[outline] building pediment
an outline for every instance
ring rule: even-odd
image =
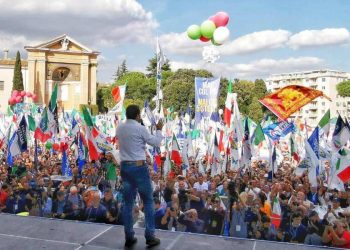
[[[25,46],[26,51],[44,51],[51,52],[49,51],[56,52],[72,53],[93,54],[99,54],[99,52],[93,50],[78,42],[72,38],[64,34],[49,41],[40,44],[35,46]]]

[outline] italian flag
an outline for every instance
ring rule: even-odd
[[[291,154],[291,157],[297,162],[301,161],[300,160],[299,156],[296,150],[294,140],[292,136],[290,138],[291,152],[290,150]]]
[[[274,198],[273,205],[271,219],[271,223],[277,228],[279,228],[281,221],[281,207],[279,201],[279,195],[278,195]]]
[[[177,166],[181,165],[182,161],[180,151],[179,145],[176,139],[175,135],[173,135],[172,143],[171,160],[175,161],[174,162]]]
[[[92,119],[89,112],[86,108],[87,107],[83,107],[83,114],[84,120],[86,124],[86,137],[89,153],[90,159],[93,160],[98,160],[101,152],[98,147],[96,142],[96,138],[99,134],[98,130],[94,127]]]
[[[340,153],[343,156],[339,158],[336,164],[336,170],[338,178],[344,183],[346,183],[350,178],[350,162],[347,156],[344,157],[345,151],[346,150],[341,150]]]
[[[231,120],[232,108],[232,83],[230,80],[229,83],[227,91],[227,95],[225,103],[224,116],[224,122],[228,128],[229,127],[230,127]]]
[[[328,110],[319,122],[318,126],[323,130],[326,135],[328,135],[330,128],[330,110]]]
[[[52,134],[50,130],[49,125],[48,112],[47,107],[45,107],[42,114],[40,124],[39,122],[39,127],[36,128],[34,134],[34,138],[44,143],[49,139],[51,138]]]

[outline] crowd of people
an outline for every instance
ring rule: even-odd
[[[252,160],[251,165],[244,170],[228,171],[219,175],[212,176],[209,169],[205,174],[199,172],[199,165],[190,159],[190,165],[184,176],[181,167],[174,167],[168,176],[162,176],[161,168],[156,172],[149,158],[149,171],[152,181],[154,202],[155,224],[157,229],[216,235],[223,235],[235,237],[338,247],[350,248],[350,195],[347,191],[350,187],[345,184],[346,192],[327,188],[327,174],[330,169],[329,162],[325,163],[325,175],[319,176],[317,187],[310,185],[307,173],[297,177],[294,170],[294,165],[289,157],[285,157],[275,174],[271,177],[268,173],[268,162],[261,160]],[[102,154],[100,160],[87,162],[80,172],[73,154],[68,149],[68,157],[72,174],[71,179],[61,180],[51,177],[61,175],[61,153],[44,150],[39,154],[37,164],[34,160],[33,148],[29,151],[16,158],[13,166],[9,167],[4,156],[0,164],[0,212],[13,214],[28,213],[29,215],[123,225],[121,213],[123,205],[123,182],[120,175],[120,166],[112,154]],[[133,213],[134,226],[144,227],[143,205],[140,197],[136,197]],[[280,213],[276,215],[273,206],[278,201]]]

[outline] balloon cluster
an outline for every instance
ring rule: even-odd
[[[37,95],[30,92],[14,90],[12,93],[12,94],[8,101],[9,105],[15,105],[15,104],[23,102],[23,101],[25,97],[30,98],[32,98],[33,101],[36,101],[37,99]]]
[[[229,15],[224,12],[218,12],[213,16],[209,17],[209,19],[205,21],[200,25],[192,25],[188,27],[187,32],[188,37],[194,40],[200,39],[203,42],[207,42],[211,40],[212,44],[216,45],[216,46],[224,44],[228,40],[230,33],[229,29],[225,26],[229,23]]]

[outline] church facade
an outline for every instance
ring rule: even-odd
[[[58,83],[58,106],[66,110],[79,109],[79,104],[96,104],[97,68],[97,59],[99,52],[91,49],[76,41],[67,35],[63,35],[51,40],[35,46],[26,46],[24,47],[28,54],[28,58],[25,62],[27,74],[24,84],[25,90],[34,93],[38,96],[37,104],[48,105],[54,85]],[[12,81],[5,84],[10,85],[5,88],[12,91]],[[11,94],[10,92],[4,95],[7,101]],[[5,108],[1,106],[1,111]]]

